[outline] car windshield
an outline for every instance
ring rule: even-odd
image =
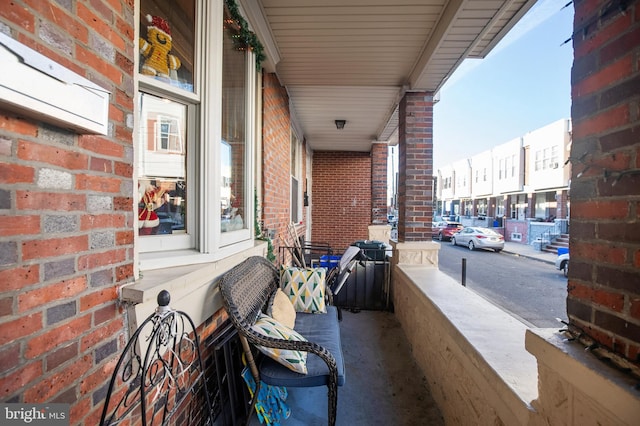
[[[463,226],[459,223],[453,223],[449,222],[451,223],[447,223],[447,227],[452,228],[459,228]]]

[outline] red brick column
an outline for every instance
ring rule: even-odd
[[[507,197],[498,198],[498,202],[503,204],[504,206],[504,219],[511,218],[511,201],[510,196],[505,196]]]
[[[387,223],[387,169],[388,147],[386,143],[374,143],[372,146],[371,156],[372,160],[371,169],[371,199],[372,207],[371,224],[382,224]]]
[[[399,165],[398,188],[398,242],[421,241],[430,241],[433,210],[433,141],[432,137],[433,123],[433,94],[429,92],[408,92],[401,101],[399,107]]]
[[[572,160],[570,261],[567,306],[569,321],[598,343],[631,361],[640,364],[640,235],[638,231],[640,198],[638,190],[640,186],[640,160],[639,151],[640,118],[638,114],[638,84],[640,73],[638,68],[640,23],[640,2],[628,2],[627,10],[617,7],[623,5],[601,0],[584,0],[575,3],[574,34],[574,62],[572,70],[572,109],[573,139],[570,156]]]
[[[568,195],[567,190],[563,190],[558,194],[556,196],[557,204],[556,217],[559,219],[564,219],[568,218]]]

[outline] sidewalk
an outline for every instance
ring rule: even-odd
[[[535,250],[532,245],[510,242],[505,242],[504,252],[537,260],[549,263],[554,264],[557,257],[557,254],[549,252]]]

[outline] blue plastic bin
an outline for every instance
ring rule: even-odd
[[[341,256],[337,255],[324,255],[320,256],[320,266],[323,267],[330,268],[328,269],[334,268],[339,266],[339,261],[340,263]]]

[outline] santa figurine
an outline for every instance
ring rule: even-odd
[[[164,191],[158,189],[151,185],[146,188],[139,205],[138,218],[139,235],[147,235],[154,234],[160,223],[157,213],[155,211],[158,201],[161,200]]]

